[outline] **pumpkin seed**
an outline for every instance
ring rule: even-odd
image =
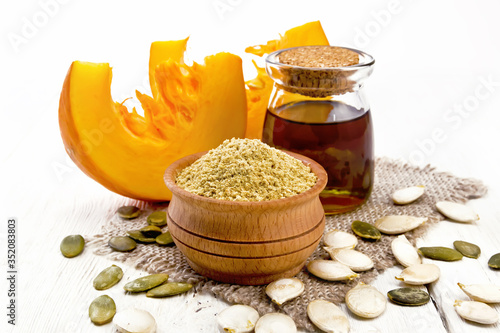
[[[417,251],[413,246],[408,240],[405,235],[400,235],[391,242],[391,246],[392,252],[398,262],[405,267],[408,267],[412,265],[421,263],[421,259]]]
[[[121,280],[123,276],[123,272],[121,268],[115,265],[113,265],[100,272],[93,282],[93,285],[96,290],[104,290],[108,289],[116,284]]]
[[[130,237],[124,236],[117,236],[115,237],[111,237],[108,242],[108,245],[113,249],[117,251],[124,252],[130,251],[136,248],[136,242],[132,239]]]
[[[325,245],[331,248],[337,249],[338,248],[355,248],[358,242],[356,237],[352,234],[343,231],[335,230],[331,230],[325,234],[323,240]]]
[[[476,245],[468,242],[462,241],[458,241],[458,240],[453,243],[453,244],[456,250],[459,251],[462,255],[467,257],[476,259],[480,256],[481,252],[481,249]]]
[[[172,243],[173,243],[173,239],[169,231],[166,232],[156,237],[156,242],[160,245],[168,245]]]
[[[296,278],[284,278],[273,282],[268,285],[265,290],[266,294],[270,297],[273,302],[280,306],[287,301],[296,297],[300,295],[304,290],[304,285],[302,281]]]
[[[333,303],[325,300],[314,300],[308,304],[307,309],[307,314],[312,323],[325,332],[348,333],[350,329],[350,325],[347,317],[341,309]]]
[[[426,291],[416,288],[404,287],[406,288],[400,288],[392,290],[387,293],[388,297],[393,303],[401,305],[410,306],[419,306],[428,303],[430,299],[430,295]]]
[[[390,216],[385,216],[376,220],[375,227],[382,232],[386,234],[401,234],[414,229],[418,227],[429,219],[405,215],[388,215]]]
[[[123,219],[133,219],[139,216],[141,212],[141,211],[138,207],[132,206],[123,206],[119,208],[118,208],[117,212],[119,216]]]
[[[359,221],[354,221],[351,225],[351,227],[354,233],[359,236],[366,239],[373,240],[377,240],[381,238],[381,234],[379,230],[377,228],[370,224],[365,222]]]
[[[162,211],[155,211],[148,216],[147,221],[148,224],[160,227],[166,226],[167,222],[166,212]]]
[[[89,307],[89,316],[92,322],[97,325],[101,325],[110,322],[116,314],[116,307],[115,303],[113,299],[107,295],[101,295],[93,300]]]
[[[439,267],[433,264],[417,264],[408,267],[403,270],[400,275],[395,277],[398,280],[403,280],[406,284],[415,285],[421,285],[430,283],[436,281],[440,276],[440,271]]]
[[[328,252],[331,258],[347,266],[355,272],[360,272],[368,270],[374,267],[374,263],[371,258],[366,255],[362,252],[351,249],[334,249],[327,247],[323,248]]]
[[[165,297],[171,296],[183,293],[188,291],[194,286],[188,283],[174,282],[169,282],[149,290],[146,294],[147,297],[152,297],[156,298]]]
[[[467,223],[472,222],[479,220],[479,216],[469,207],[465,205],[458,203],[447,201],[436,202],[436,207],[439,212],[448,218],[457,222]]]
[[[486,303],[500,303],[500,286],[495,285],[491,284],[480,284],[466,285],[459,283],[457,284],[462,290],[466,294],[473,300]]]
[[[307,268],[309,272],[318,277],[325,280],[332,281],[351,280],[358,277],[359,275],[351,270],[349,267],[339,262],[334,261],[330,260],[324,260],[319,259],[311,261],[307,264]]]
[[[498,253],[494,255],[489,259],[488,264],[491,268],[498,269],[500,269],[500,253]]]
[[[253,331],[256,324],[260,316],[257,311],[253,308],[249,306],[237,304],[229,307],[220,312],[217,317],[218,326],[221,331],[225,332],[244,333],[248,333]]]
[[[360,282],[358,285],[351,289],[346,294],[345,299],[347,307],[355,314],[363,318],[375,318],[381,315],[385,310],[387,301],[385,296],[374,287]]]
[[[436,260],[449,261],[454,261],[461,260],[464,256],[459,252],[451,248],[436,246],[438,247],[420,247],[418,250],[419,253],[425,257]]]
[[[421,186],[413,186],[397,190],[392,195],[392,199],[396,204],[403,205],[411,203],[415,201],[424,194],[425,190],[425,186],[419,185]]]
[[[475,301],[464,301],[456,300],[454,306],[457,313],[464,319],[478,323],[483,324],[493,324],[497,322],[499,318],[497,312],[492,308],[488,305],[484,303]]]
[[[134,309],[128,309],[117,313],[113,320],[116,330],[120,333],[156,333],[156,322],[153,316],[148,312],[144,310],[138,309],[132,308]]]
[[[280,313],[268,313],[261,317],[257,322],[255,328],[255,333],[275,333],[279,332],[296,333],[297,329],[295,323],[292,318],[284,314]]]
[[[61,241],[60,246],[60,250],[63,255],[68,258],[70,258],[74,257],[78,255],[83,251],[85,244],[84,238],[80,235],[71,235],[67,236]]]
[[[134,240],[141,243],[153,243],[157,240],[155,238],[151,238],[145,237],[141,231],[139,230],[131,230],[127,231],[128,236]]]
[[[151,225],[148,225],[148,226],[141,228],[140,231],[146,238],[155,238],[160,235],[162,234],[162,230],[159,227]]]
[[[124,290],[131,292],[140,292],[149,290],[155,287],[160,285],[168,280],[169,274],[154,274],[146,276],[134,280],[124,285]]]

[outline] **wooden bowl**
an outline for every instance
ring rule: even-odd
[[[191,164],[207,152],[203,152],[184,157],[167,168],[164,178],[166,184],[173,194],[168,210],[167,221],[169,230],[176,245],[186,257],[189,264],[199,274],[221,282],[249,285],[257,285],[266,284],[280,278],[293,276],[299,272],[320,241],[324,231],[325,217],[319,194],[325,187],[327,180],[327,173],[317,162],[296,153],[286,152],[308,165],[318,178],[317,183],[307,191],[291,197],[269,201],[249,202],[220,200],[193,194],[177,186],[175,180],[178,172]]]

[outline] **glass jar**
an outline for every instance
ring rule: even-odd
[[[363,84],[373,71],[374,59],[370,55],[354,49],[340,48],[342,52],[355,52],[359,58],[359,64],[343,67],[308,67],[285,64],[279,61],[281,53],[291,49],[280,50],[269,55],[266,60],[266,71],[274,81],[274,87],[270,99],[264,124],[262,141],[276,148],[296,152],[314,159],[324,167],[328,174],[327,186],[320,196],[326,214],[335,214],[350,211],[363,204],[370,195],[374,178],[373,133],[372,120],[368,102],[363,92]]]

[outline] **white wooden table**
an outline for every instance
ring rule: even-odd
[[[60,254],[59,243],[64,236],[71,234],[93,235],[98,233],[110,212],[131,201],[108,191],[87,177],[67,158],[60,138],[57,121],[58,98],[66,70],[72,60],[108,61],[116,67],[112,90],[118,100],[130,95],[136,84],[142,86],[147,73],[147,51],[152,40],[178,39],[192,33],[193,49],[199,48],[201,55],[221,49],[241,53],[244,46],[269,39],[287,28],[315,19],[320,19],[332,44],[358,46],[373,54],[377,61],[374,76],[368,80],[368,95],[374,114],[377,155],[405,159],[420,164],[430,163],[457,176],[481,178],[490,189],[487,197],[469,202],[482,219],[470,225],[443,221],[427,232],[417,245],[451,245],[454,240],[465,239],[481,246],[483,255],[477,260],[465,258],[459,263],[434,262],[441,268],[442,278],[429,288],[433,301],[424,306],[413,308],[388,304],[386,312],[374,321],[356,318],[342,305],[349,318],[353,332],[499,332],[500,324],[485,326],[465,322],[453,310],[454,299],[467,299],[455,283],[500,283],[500,272],[488,269],[487,262],[492,254],[500,252],[500,178],[498,174],[500,131],[500,48],[496,34],[500,29],[497,14],[500,8],[495,1],[482,1],[472,4],[466,1],[401,1],[397,11],[391,12],[388,24],[377,22],[377,13],[390,8],[386,1],[367,1],[339,4],[322,1],[308,8],[294,2],[285,3],[293,14],[277,16],[272,13],[285,2],[231,2],[232,10],[222,13],[215,11],[214,2],[188,1],[171,4],[144,4],[144,8],[125,2],[71,2],[59,5],[57,13],[16,51],[9,42],[4,42],[0,89],[3,126],[1,133],[1,206],[0,240],[2,332],[113,332],[112,325],[94,326],[88,318],[88,306],[93,299],[103,293],[92,289],[92,279],[104,268],[114,263],[87,250],[77,258],[67,259]],[[164,299],[156,299],[124,294],[121,286],[144,273],[121,263],[125,276],[119,284],[104,292],[114,298],[119,310],[133,306],[148,310],[158,321],[158,332],[216,332],[216,315],[228,305],[208,295],[191,294]],[[7,324],[7,219],[17,218],[17,270],[16,327]],[[24,17],[30,20],[43,8],[35,1],[10,3],[2,12],[2,36],[21,32]],[[383,293],[403,285],[394,279],[402,267],[389,269],[373,283]],[[381,29],[371,31],[367,41],[360,41],[360,33],[377,25]],[[190,9],[191,17],[169,14],[165,20],[165,12],[186,13]],[[258,26],[257,15],[266,25]]]

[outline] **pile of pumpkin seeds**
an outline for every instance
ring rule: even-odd
[[[156,322],[149,312],[139,309],[128,309],[117,314],[115,301],[107,295],[101,295],[93,300],[89,307],[89,318],[95,325],[102,325],[113,321],[118,332],[130,332],[151,333],[156,331]],[[137,242],[144,243],[155,243],[161,245],[169,245],[174,243],[169,231],[162,232],[161,227],[166,226],[166,211],[155,211],[148,216],[147,221],[148,225],[138,230],[131,230],[127,232],[128,236],[121,236],[111,237],[108,242],[109,246],[116,251],[124,252],[131,251],[136,248]],[[165,274],[154,274],[139,278],[126,284],[124,288],[126,292],[147,292],[145,296],[157,298],[177,295],[188,291],[193,287],[190,283],[176,282],[167,282],[169,276]],[[93,281],[94,288],[99,291],[108,289],[117,284],[123,277],[123,269],[113,264],[99,273]],[[66,258],[73,258],[82,253],[85,246],[85,239],[80,235],[68,235],[60,242],[60,251]],[[125,220],[131,220],[136,218],[141,214],[141,210],[134,206],[122,206],[117,211],[118,216]]]
[[[162,231],[161,227],[166,226],[166,212],[162,211],[156,211],[147,216],[147,221],[148,225],[138,230],[131,230],[127,231],[127,236],[116,236],[109,239],[108,244],[113,250],[121,252],[126,252],[134,250],[138,243],[148,244],[153,243],[160,245],[169,245],[173,244],[173,240],[169,231],[163,232]],[[141,211],[138,207],[132,206],[122,206],[117,210],[117,214],[124,220],[131,220],[140,216]]]
[[[168,297],[186,292],[192,288],[192,285],[187,283],[173,282],[166,283],[169,277],[167,274],[154,274],[142,277],[125,284],[124,291],[136,293],[147,291],[146,297]],[[101,325],[110,322],[116,314],[116,306],[114,300],[107,295],[101,295],[92,302],[89,308],[89,316],[92,322],[97,325]],[[99,273],[93,281],[93,285],[96,290],[106,290],[117,284],[123,278],[123,272],[121,268],[113,264]],[[132,332],[129,330],[119,330],[123,326],[119,318],[115,324],[119,332]],[[133,309],[139,318],[150,314],[144,314],[144,310]],[[149,330],[134,330],[133,332],[149,332]],[[140,321],[133,325],[142,325]],[[156,329],[156,324],[153,317],[154,326]],[[146,325],[149,327],[152,325]]]

